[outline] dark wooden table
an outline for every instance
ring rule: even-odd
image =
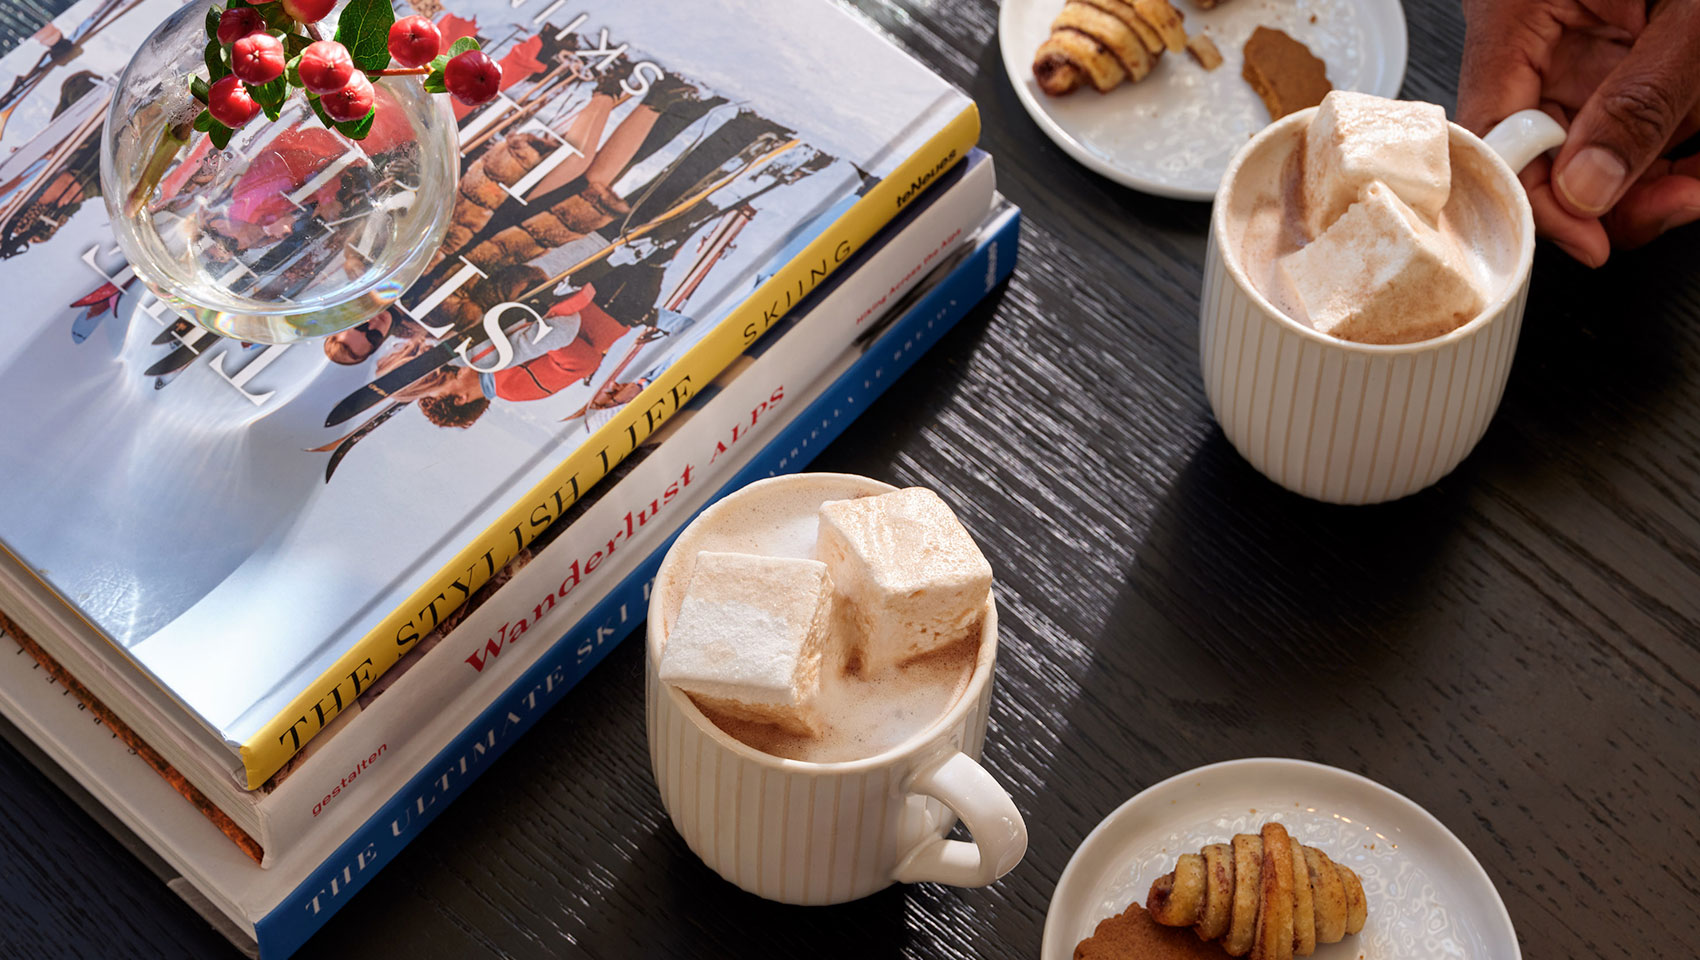
[[[1073,849],[1100,818],[1144,786],[1198,764],[1255,754],[1303,757],[1361,772],[1418,801],[1464,839],[1502,892],[1527,957],[1694,957],[1700,931],[1700,275],[1693,270],[1700,234],[1690,229],[1590,273],[1551,248],[1540,251],[1521,344],[1503,405],[1481,445],[1456,472],[1420,496],[1374,508],[1329,508],[1282,492],[1241,461],[1211,420],[1197,369],[1197,303],[1209,208],[1126,191],[1075,166],[1029,122],[999,64],[993,0],[859,0],[866,13],[979,102],[1002,189],[1026,210],[1024,251],[1012,283],[972,315],[816,464],[950,491],[1000,574],[1004,648],[985,761],[1026,815],[1032,846],[1019,868],[991,889],[897,888],[844,907],[805,910],[760,901],[719,880],[690,855],[661,810],[645,755],[641,643],[625,643],[304,948],[310,957],[1036,957],[1048,899]],[[232,949],[11,749],[0,744],[0,957],[234,957]],[[1464,27],[1452,0],[1406,0],[1411,52],[1404,96],[1452,105]],[[31,13],[5,0],[0,17]]]

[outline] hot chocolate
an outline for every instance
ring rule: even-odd
[[[1228,220],[1227,236],[1240,241],[1227,255],[1238,262],[1260,294],[1289,318],[1343,338],[1372,343],[1406,343],[1436,337],[1468,322],[1513,284],[1520,245],[1514,206],[1486,149],[1448,124],[1444,150],[1449,181],[1436,182],[1428,146],[1395,144],[1397,162],[1380,181],[1355,170],[1340,176],[1334,196],[1316,187],[1318,167],[1333,175],[1335,166],[1321,160],[1322,145],[1306,144],[1311,132],[1299,125],[1270,139],[1245,161],[1233,183],[1224,185],[1221,198]],[[1380,100],[1391,109],[1414,106]],[[1382,298],[1372,311],[1365,304],[1375,296]]]
[[[856,638],[865,630],[855,605],[839,593],[831,607],[832,622],[818,668],[818,689],[809,708],[810,727],[753,720],[747,711],[719,709],[714,697],[702,697],[681,686],[720,730],[757,750],[783,758],[823,763],[853,760],[876,756],[933,727],[957,702],[990,652],[976,623],[969,624],[964,636],[882,670],[864,667]],[[873,481],[834,475],[801,476],[780,487],[766,487],[760,496],[726,502],[709,520],[691,525],[672,549],[684,559],[665,582],[656,582],[662,619],[662,677],[668,676],[666,644],[680,618],[700,554],[743,554],[811,561],[817,559],[822,504],[887,494],[890,489]]]

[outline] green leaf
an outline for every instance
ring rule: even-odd
[[[206,133],[216,149],[222,150],[227,146],[232,134],[232,130],[221,123],[214,122]]]
[[[310,107],[315,115],[327,129],[334,129],[337,123],[331,119],[322,106],[319,95],[308,94],[308,100]]]
[[[354,121],[339,122],[335,124],[336,129],[352,140],[364,140],[372,128],[375,116],[375,108],[368,111],[364,117]]]
[[[431,72],[423,79],[423,88],[428,93],[436,94],[447,92],[444,76],[444,67],[433,60]],[[439,60],[444,59],[439,56]]]
[[[295,54],[286,62],[286,69],[282,77],[287,84],[299,87],[303,85],[298,72],[299,65],[301,58],[301,54]]]
[[[208,82],[210,84],[219,80],[230,72],[224,60],[224,48],[215,40],[208,43],[204,51],[204,59],[209,71]]]
[[[192,124],[194,130],[202,132],[208,132],[216,123],[207,110],[203,109],[197,115]]]
[[[216,39],[220,18],[220,10],[215,7],[209,7],[206,16],[205,26],[206,30],[206,35],[209,40]]]
[[[334,39],[347,48],[356,67],[367,72],[384,69],[389,66],[388,33],[395,20],[391,0],[351,0],[340,16]]]
[[[228,9],[234,9],[252,6],[254,5],[247,0],[229,0],[225,7]]]
[[[459,39],[452,45],[447,56],[452,59],[454,57],[464,53],[481,49],[478,41],[475,37],[467,36]]]
[[[326,128],[336,130],[353,140],[363,140],[370,132],[375,116],[375,109],[369,110],[365,116],[355,121],[338,122],[331,119],[324,109],[319,96],[310,94],[307,99],[312,110]]]
[[[275,120],[288,93],[288,86],[286,81],[281,75],[264,84],[248,86],[249,94],[266,112],[268,117]]]
[[[305,48],[313,42],[311,38],[294,33],[285,33],[282,37],[287,57],[296,58],[303,52]]]
[[[209,83],[204,79],[197,76],[192,78],[190,86],[190,92],[195,99],[204,104],[208,103],[209,91]]]
[[[292,29],[295,22],[283,9],[281,2],[269,2],[253,5],[265,21],[268,27],[287,31]]]

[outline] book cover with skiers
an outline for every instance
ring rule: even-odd
[[[101,128],[116,80],[141,39],[181,4],[175,0],[84,0],[0,61],[0,284],[12,301],[0,354],[0,544],[40,581],[0,589],[50,591],[181,704],[191,718],[239,753],[255,787],[370,682],[520,550],[725,364],[965,148],[976,130],[971,102],[826,0],[455,0],[398,0],[399,12],[430,15],[446,41],[474,35],[503,68],[501,96],[475,109],[456,104],[461,170],[448,237],[423,277],[382,315],[330,338],[274,347],[219,338],[187,323],[137,281],[113,243],[99,181]],[[325,211],[275,201],[308,181],[347,146],[309,119],[272,164],[253,163],[223,229],[277,242]]]

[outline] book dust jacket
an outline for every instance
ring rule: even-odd
[[[0,61],[0,286],[8,300],[0,360],[0,545],[55,596],[151,678],[204,729],[242,755],[253,787],[464,600],[719,371],[691,349],[735,324],[739,351],[859,245],[832,232],[856,216],[873,217],[867,235],[967,148],[939,150],[941,133],[961,127],[973,104],[830,3],[770,0],[416,0],[397,9],[435,19],[446,41],[473,35],[503,68],[501,96],[480,108],[452,105],[459,125],[460,176],[448,238],[423,277],[372,322],[323,340],[273,346],[222,339],[189,324],[134,277],[114,243],[100,191],[100,133],[116,80],[141,40],[181,5],[173,0],[83,0]],[[381,136],[353,145],[305,122],[291,157],[252,166],[219,229],[288,259],[290,245],[337,201],[334,196],[308,211],[280,200],[349,150],[385,150]]]

